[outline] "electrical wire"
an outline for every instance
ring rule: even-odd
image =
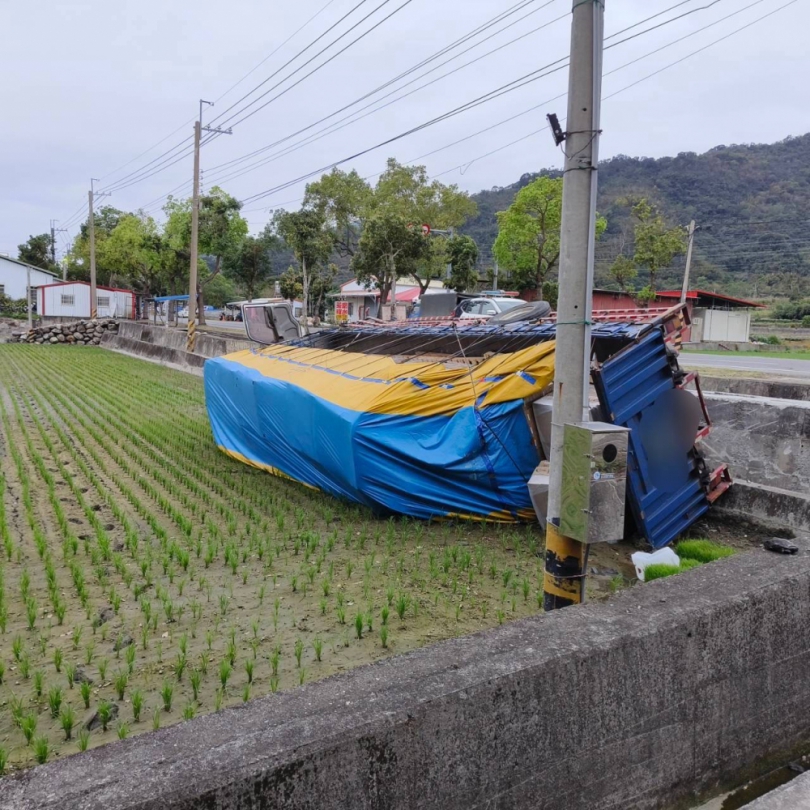
[[[261,160],[240,169],[236,172],[227,174],[218,178],[218,183],[234,179],[249,173],[260,167],[275,161],[347,127],[396,103],[417,93],[449,76],[454,74],[523,39],[555,23],[567,18],[567,13],[531,30],[469,61],[438,77],[392,99],[384,104],[379,104],[382,100],[412,84],[457,57],[453,57],[442,64],[360,109],[314,134]],[[286,138],[278,141],[274,145],[282,143]],[[359,114],[373,106],[370,111]]]
[[[291,139],[334,117],[378,93],[395,83],[415,72],[436,59],[441,57],[460,44],[462,44],[497,23],[490,21],[488,23],[477,27],[474,32],[471,32],[460,39],[443,48],[431,56],[424,59],[416,65],[398,75],[340,108],[310,124],[284,137],[242,156],[211,167],[211,171],[239,163],[258,155]],[[504,27],[486,37],[486,38],[464,50],[437,66],[413,80],[407,84],[392,91],[361,110],[367,109],[367,108],[398,91],[403,89],[419,79],[438,69],[444,65],[486,42],[511,27],[526,19],[530,16],[547,7],[558,0],[549,0],[547,2]],[[506,15],[498,15],[498,21],[502,21]],[[558,19],[562,19],[568,16],[567,12],[563,17]],[[485,58],[487,54],[478,58]],[[529,34],[524,34],[521,38],[525,36]],[[345,118],[340,121],[346,120]]]
[[[218,169],[242,162],[287,140],[309,129],[358,103],[385,88],[389,86],[393,83],[435,60],[459,45],[463,44],[479,34],[484,32],[495,25],[517,12],[537,1],[535,0],[522,0],[522,2],[486,21],[458,39],[431,55],[397,76],[389,80],[379,87],[369,92],[340,109],[287,137],[241,157],[214,166],[209,169],[209,177],[212,177],[211,173]],[[534,13],[549,5],[557,0],[549,0],[539,8],[522,17],[517,21],[512,23],[489,36],[472,47],[476,47],[486,41],[500,33]],[[457,58],[465,52],[464,50],[461,54],[458,54],[452,58]],[[204,143],[208,143],[207,139]]]
[[[567,67],[567,55],[542,67],[472,100],[428,121],[345,158],[322,167],[285,183],[246,198],[242,202],[249,204],[279,191],[290,187],[311,177],[355,159],[429,127],[493,100]],[[677,20],[687,15],[680,15],[672,20],[657,25],[607,46],[605,50],[616,47]],[[719,0],[695,11],[715,5]]]

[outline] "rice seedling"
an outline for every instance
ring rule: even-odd
[[[59,717],[60,723],[64,733],[66,741],[71,739],[73,730],[76,724],[76,717],[75,710],[69,705],[62,707]]]
[[[121,720],[117,725],[116,730],[118,739],[122,740],[126,739],[129,733],[129,727],[127,723]]]
[[[159,730],[161,724],[161,720],[160,709],[157,707],[155,707],[152,714],[152,730],[155,731]]]
[[[0,746],[0,776],[6,773],[8,762],[8,753],[6,749]]]
[[[675,550],[681,560],[688,559],[695,560],[701,563],[706,563],[734,555],[735,549],[726,546],[722,546],[705,539],[694,539],[692,540],[682,540],[676,545]],[[647,580],[645,568],[645,581]]]
[[[53,654],[53,661],[56,672],[60,674],[63,661],[63,653],[61,648],[55,648]],[[15,657],[18,661],[20,660],[15,649]]]
[[[388,647],[389,629],[387,625],[383,624],[383,625],[380,629],[380,637],[381,645],[385,650]]]
[[[164,681],[160,693],[163,703],[164,712],[171,712],[172,707],[173,687],[169,681]]]
[[[322,639],[320,637],[316,637],[313,641],[313,649],[316,657],[316,661],[320,662],[322,657],[323,643]]]
[[[90,738],[90,732],[85,729],[81,729],[77,737],[78,741],[78,747],[80,752],[86,751],[88,747]]]
[[[62,689],[57,686],[50,688],[48,695],[48,703],[52,717],[56,719],[59,715],[63,697]]]
[[[22,657],[19,665],[20,673],[23,678],[27,680],[30,676],[30,671],[31,665],[30,658],[26,652]]]
[[[364,622],[363,614],[359,613],[355,617],[355,630],[358,640],[362,639],[363,634]]]
[[[103,732],[106,732],[113,715],[112,704],[106,700],[99,703],[97,711],[99,720],[101,724]]]
[[[105,657],[98,663],[99,676],[102,681],[106,681],[106,675],[109,663],[108,659]]]
[[[144,696],[141,690],[136,689],[131,692],[130,696],[133,716],[133,721],[139,723],[144,703]]]
[[[232,667],[230,663],[227,659],[223,659],[220,664],[219,671],[219,676],[223,691],[226,687],[229,679],[232,673]]]
[[[33,675],[34,693],[37,700],[41,699],[43,693],[44,675],[43,670],[36,670]]]
[[[190,720],[194,718],[196,713],[195,707],[194,703],[190,702],[184,707],[182,715],[184,720]]]
[[[125,691],[128,684],[128,672],[119,671],[116,675],[114,681],[115,690],[119,701],[123,700]]]
[[[50,744],[47,737],[43,736],[39,736],[33,742],[34,755],[37,763],[41,765],[46,763],[49,757],[50,751]]]
[[[32,739],[37,727],[37,715],[30,713],[24,715],[20,717],[19,726],[21,731],[25,739],[27,745],[31,744]]]
[[[80,684],[80,694],[81,694],[85,709],[89,709],[90,705],[91,688],[90,683],[86,681],[82,681]]]

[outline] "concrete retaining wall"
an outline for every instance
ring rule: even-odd
[[[211,335],[198,331],[195,352],[190,354],[186,350],[187,332],[183,330],[130,322],[121,322],[118,335],[106,336],[102,342],[103,346],[143,358],[192,370],[201,368],[207,358],[215,357],[249,348],[253,345],[250,341]]]
[[[793,400],[810,401],[810,384],[798,382],[783,382],[760,379],[733,377],[717,377],[701,374],[700,379],[704,391],[722,393],[731,393],[741,395]]]
[[[785,400],[723,394],[706,394],[708,409],[714,425],[712,432],[703,444],[710,462],[719,463],[723,461],[729,464],[733,477],[759,484],[799,493],[810,493],[810,401]]]
[[[758,769],[787,759],[810,737],[810,556],[783,557],[759,550],[621,593],[607,603],[577,607],[506,625],[493,631],[446,642],[213,715],[96,749],[0,781],[0,809],[175,810],[238,808],[412,810],[419,808],[502,810],[515,808],[629,810],[685,807],[699,795],[741,782]]]

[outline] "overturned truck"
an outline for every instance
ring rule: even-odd
[[[553,319],[502,325],[466,320],[362,324],[334,329],[210,360],[205,365],[206,401],[215,441],[222,451],[241,461],[384,513],[398,513],[424,519],[455,518],[506,522],[532,520],[536,515],[527,485],[547,452],[556,326]],[[627,498],[637,529],[654,548],[664,546],[707,510],[731,482],[725,467],[708,470],[699,443],[712,427],[695,374],[686,374],[679,366],[675,345],[688,316],[682,307],[648,313],[646,322],[611,322],[609,314],[592,327],[593,418],[630,429],[627,459]],[[254,313],[248,324],[261,319],[261,313]]]

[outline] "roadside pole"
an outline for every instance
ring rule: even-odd
[[[95,227],[94,218],[94,202],[96,197],[110,196],[111,192],[106,192],[94,193],[94,182],[98,182],[96,178],[91,178],[91,188],[88,193],[89,207],[88,231],[90,246],[90,319],[94,321],[97,317],[97,296],[96,263]]]
[[[191,219],[190,270],[187,330],[187,352],[194,352],[196,343],[197,288],[198,254],[199,202],[199,179],[200,157],[201,123],[199,119],[194,126],[194,162],[193,191]]]
[[[688,245],[683,284],[680,302],[685,303],[688,291],[693,247],[695,233],[697,229],[695,220],[691,220],[688,229]]]
[[[89,204],[89,218],[88,222],[90,249],[90,316],[91,320],[95,320],[97,316],[96,270],[95,239],[94,216],[94,197],[93,184],[94,180],[91,177],[91,189],[88,194]]]
[[[563,470],[563,432],[565,424],[588,420],[588,390],[591,347],[591,320],[595,231],[598,151],[600,119],[604,0],[573,0],[567,120],[567,130],[563,144],[565,153],[559,274],[560,286],[557,323],[550,464],[550,477],[544,582],[544,609],[548,611],[584,601],[587,557],[587,546],[562,535],[558,528],[560,522]]]
[[[33,327],[31,293],[31,279],[30,266],[27,266],[27,282],[26,286],[27,294],[27,324],[29,333],[31,332]]]
[[[194,352],[196,344],[197,307],[198,244],[199,226],[200,186],[200,158],[201,136],[202,131],[219,134],[233,134],[231,129],[225,130],[202,125],[202,115],[203,105],[213,106],[214,103],[200,99],[199,117],[194,126],[193,194],[192,201],[189,292],[187,328],[187,352]]]

